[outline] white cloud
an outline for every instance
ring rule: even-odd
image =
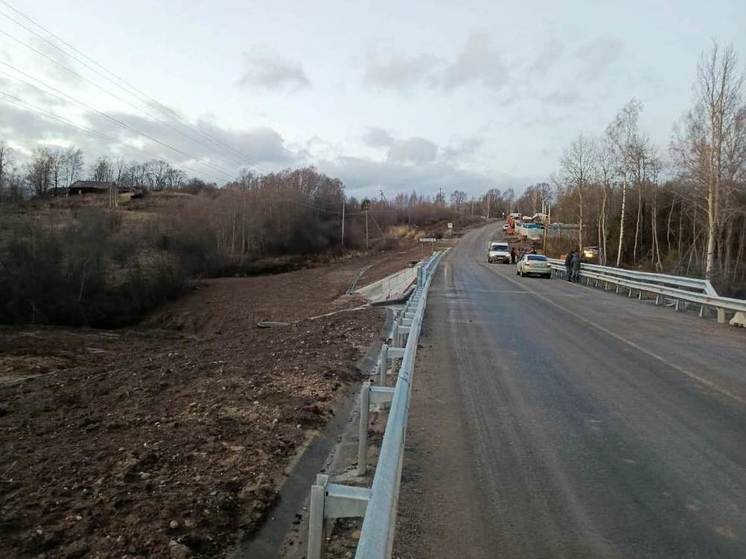
[[[241,130],[233,130],[220,126],[210,119],[203,118],[194,123],[186,121],[156,120],[125,112],[109,112],[110,119],[94,112],[83,112],[69,119],[80,121],[84,129],[71,126],[53,118],[11,103],[0,97],[0,106],[3,116],[1,129],[5,138],[25,147],[25,151],[30,152],[35,145],[48,144],[76,145],[84,150],[87,160],[91,161],[100,155],[121,155],[128,159],[143,160],[154,158],[164,159],[177,166],[192,165],[196,162],[209,162],[210,166],[194,166],[195,170],[225,179],[234,176],[241,167],[253,167],[261,170],[297,165],[305,161],[302,155],[288,148],[285,141],[277,131],[268,127],[258,127]],[[51,110],[51,114],[60,114],[59,110]],[[119,125],[116,121],[124,123],[127,127]],[[87,133],[85,129],[92,130],[93,134]],[[215,166],[224,170],[221,174]],[[158,139],[161,143],[154,142],[152,138]]]
[[[398,140],[391,144],[387,156],[388,161],[397,163],[419,165],[432,162],[436,159],[438,152],[438,147],[433,143],[423,138],[414,137],[403,140]]]
[[[376,53],[372,53],[368,58],[365,70],[364,79],[366,84],[373,87],[398,90],[402,92],[407,91],[424,82],[438,60],[434,56],[424,54],[412,56],[402,55],[392,55],[382,60]]]
[[[582,97],[578,89],[572,88],[565,89],[558,89],[540,97],[540,100],[546,103],[558,106],[567,107],[574,105],[581,101]]]
[[[488,33],[482,32],[475,32],[470,34],[452,62],[447,61],[430,54],[409,55],[396,53],[383,60],[375,53],[368,57],[364,78],[366,84],[375,87],[408,92],[418,86],[423,85],[433,89],[453,90],[467,84],[478,83],[491,90],[500,90],[508,81],[508,70],[498,54],[490,49]]]
[[[565,52],[565,42],[555,38],[544,43],[540,51],[535,57],[529,67],[529,72],[540,75],[538,77],[543,77],[554,68],[563,57]]]
[[[252,52],[243,54],[244,70],[238,82],[240,86],[251,86],[269,90],[276,90],[297,91],[311,86],[311,83],[303,68],[302,64],[284,59],[276,54],[262,49],[258,49]]]
[[[375,127],[369,127],[363,136],[363,141],[367,146],[376,148],[385,147],[390,147],[395,141],[394,137],[387,131],[381,128]]]
[[[527,182],[523,179],[497,173],[493,174],[466,170],[444,161],[436,161],[419,165],[410,165],[389,161],[375,161],[359,157],[343,156],[330,161],[322,161],[317,164],[321,171],[340,178],[354,195],[356,190],[363,194],[382,188],[390,194],[415,190],[423,194],[433,194],[442,188],[448,192],[456,189],[463,190],[472,195],[477,195],[489,188],[496,187],[501,189],[524,186]]]
[[[486,32],[477,32],[469,35],[464,46],[457,56],[456,60],[445,69],[442,78],[442,85],[447,89],[453,89],[472,82],[479,82],[488,89],[499,90],[508,82],[508,70],[501,60],[498,54],[491,51],[489,45],[489,38]]]
[[[617,62],[621,59],[623,48],[621,41],[611,36],[598,36],[580,45],[574,52],[574,56],[580,64],[579,73],[581,79],[591,81],[597,81],[611,70]]]
[[[68,85],[78,86],[83,82],[83,78],[80,73],[73,58],[63,49],[56,46],[56,42],[51,37],[48,42],[36,37],[31,37],[31,42],[33,47],[42,53],[37,58],[43,66],[46,74]]]

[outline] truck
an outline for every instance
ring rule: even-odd
[[[535,241],[543,239],[544,228],[542,224],[527,222],[521,224],[519,232],[520,237],[525,239],[529,241]]]

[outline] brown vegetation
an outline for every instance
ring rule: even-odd
[[[397,237],[392,225],[427,226],[445,219],[456,220],[456,212],[441,201],[431,201],[415,194],[398,198],[393,202],[346,199],[341,182],[307,168],[259,176],[248,174],[221,189],[206,186],[145,192],[145,196],[117,195],[117,205],[107,196],[36,197],[32,201],[2,205],[3,220],[0,224],[0,291],[4,296],[0,306],[0,323],[43,323],[116,327],[134,323],[148,310],[183,293],[191,278],[249,275],[295,270],[349,250],[384,248]]]

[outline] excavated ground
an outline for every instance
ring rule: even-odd
[[[383,310],[368,307],[312,318],[361,306],[362,300],[344,293],[357,277],[361,286],[406,266],[409,261],[421,258],[423,249],[412,243],[391,251],[339,261],[328,266],[265,277],[220,279],[205,282],[190,295],[152,315],[137,328],[126,330],[90,330],[51,328],[0,328],[0,557],[221,557],[233,543],[240,527],[249,532],[260,524],[271,507],[289,464],[307,441],[331,417],[339,390],[359,377],[355,364],[378,335],[384,320]],[[291,322],[288,326],[261,329],[255,323],[264,320]]]

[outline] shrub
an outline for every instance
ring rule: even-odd
[[[149,309],[178,294],[183,290],[185,277],[177,260],[167,253],[157,251],[147,257],[143,242],[136,236],[124,237],[117,216],[94,207],[76,213],[72,220],[64,223],[42,223],[32,217],[15,225],[7,241],[0,248],[0,323],[45,323],[100,326],[122,326],[136,321]]]

